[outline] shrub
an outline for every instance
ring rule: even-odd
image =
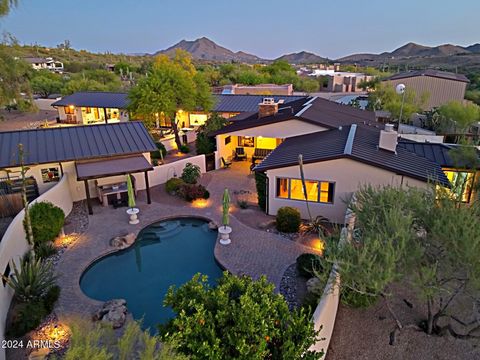
[[[255,172],[255,178],[257,194],[259,208],[266,212],[266,174],[262,172]]]
[[[167,193],[171,194],[172,193],[176,193],[180,188],[180,187],[184,185],[185,183],[181,178],[177,178],[176,177],[169,179],[166,183],[165,188]]]
[[[34,244],[38,245],[39,243],[53,241],[59,234],[64,224],[65,216],[63,210],[49,202],[37,202],[31,206],[29,212],[31,220],[31,223],[34,240]],[[24,221],[24,226],[26,229],[26,224]]]
[[[297,269],[301,276],[308,278],[315,276],[315,272],[313,271],[322,272],[324,269],[323,263],[321,257],[317,255],[309,253],[305,253],[297,257],[296,262]]]
[[[199,359],[309,359],[320,358],[321,354],[313,352],[309,349],[318,334],[314,329],[313,324],[303,309],[290,311],[283,296],[275,293],[273,284],[269,283],[264,276],[255,281],[246,276],[239,277],[225,272],[214,287],[210,285],[206,276],[196,274],[193,279],[178,288],[170,287],[164,301],[165,306],[171,306],[176,316],[165,326],[160,326],[160,333],[165,341],[172,343],[179,352],[189,356],[192,360]],[[233,336],[224,336],[229,333]]]
[[[181,177],[185,183],[190,184],[196,184],[201,175],[201,171],[199,166],[191,163],[187,163],[184,168]]]
[[[301,218],[299,210],[295,208],[286,206],[287,207],[282,207],[278,210],[276,218],[276,226],[278,231],[287,233],[291,233],[298,232],[301,222]]]
[[[39,243],[34,247],[35,255],[40,259],[45,259],[57,253],[57,249],[55,247],[52,242],[41,242],[43,243]]]
[[[20,262],[20,267],[17,266],[15,262],[12,262],[13,275],[9,278],[4,278],[9,286],[15,291],[15,297],[20,301],[24,302],[37,301],[44,297],[51,287],[55,285],[56,276],[54,275],[51,263],[42,262],[41,259],[30,256],[25,256]]]
[[[54,306],[58,299],[60,295],[61,289],[58,285],[53,285],[47,292],[43,298],[43,302],[45,309],[47,313],[51,313],[53,310]]]
[[[209,193],[204,186],[200,185],[192,184],[184,184],[180,189],[178,192],[179,195],[189,202],[200,198],[209,199],[207,198],[211,195]]]
[[[206,134],[202,132],[197,135],[196,141],[195,146],[196,144],[196,151],[197,155],[204,154],[209,154],[214,152],[216,147],[215,141],[214,138],[210,137]]]
[[[43,301],[37,301],[17,304],[14,309],[14,315],[10,327],[8,331],[8,335],[16,337],[20,337],[39,326],[44,318],[48,315],[48,313],[44,306]]]
[[[179,148],[179,150],[180,152],[185,154],[190,152],[190,148],[186,145],[181,145]]]

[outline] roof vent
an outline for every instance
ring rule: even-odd
[[[270,97],[266,98],[263,98],[262,104],[271,105],[271,104],[275,104],[275,99]]]

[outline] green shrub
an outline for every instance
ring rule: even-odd
[[[210,192],[207,190],[205,190],[203,197],[204,199],[208,199],[210,196]]]
[[[216,147],[215,139],[202,132],[197,134],[196,143],[195,142],[196,147],[196,151],[197,155],[204,154],[209,154],[214,152]]]
[[[237,205],[238,203],[238,206],[242,209],[247,209],[248,207],[248,202],[245,200],[238,200]]]
[[[365,308],[369,307],[374,304],[377,300],[379,296],[374,296],[366,294],[362,294],[356,291],[354,291],[346,287],[342,287],[341,292],[341,301],[346,305],[355,308]]]
[[[44,307],[47,312],[47,313],[51,313],[53,310],[54,306],[58,299],[60,295],[61,289],[58,285],[55,285],[50,288],[47,292],[43,298],[43,301]]]
[[[309,253],[305,253],[297,257],[296,262],[296,266],[300,275],[304,277],[309,278],[315,276],[314,271],[322,272],[324,269],[323,263],[321,257],[317,255]]]
[[[196,184],[201,175],[201,171],[199,166],[191,163],[187,163],[184,168],[181,177],[185,183],[190,184]]]
[[[295,208],[286,206],[287,207],[282,207],[277,211],[276,222],[276,226],[278,231],[287,233],[291,233],[298,232],[301,222],[301,218],[299,210]]]
[[[179,147],[179,151],[182,153],[186,153],[185,154],[190,152],[190,148],[186,145],[182,145]]]
[[[52,242],[43,242],[35,245],[34,250],[37,257],[43,260],[57,253],[57,249],[55,247]]]
[[[29,212],[31,220],[31,223],[34,240],[34,244],[37,245],[40,243],[52,241],[58,236],[64,224],[65,216],[63,210],[49,202],[38,202],[31,205]],[[24,221],[24,226],[26,229],[26,224]]]
[[[181,186],[185,184],[185,182],[180,178],[174,178],[176,177],[169,179],[166,183],[165,188],[167,193],[172,194],[170,193],[175,193],[179,190]]]
[[[266,212],[266,180],[267,178],[265,173],[261,172],[255,172],[255,178],[257,194],[259,208]]]
[[[43,301],[37,301],[17,304],[14,309],[14,315],[9,329],[8,330],[8,335],[15,337],[20,337],[39,326],[44,318],[48,315],[48,313],[44,306]]]

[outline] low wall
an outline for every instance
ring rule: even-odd
[[[321,329],[319,336],[322,339],[313,344],[310,350],[324,351],[324,357],[325,359],[333,332],[340,299],[340,277],[338,271],[338,264],[334,264],[322,296],[319,303],[316,308],[312,317],[315,330],[319,331]],[[339,246],[340,246],[347,241],[350,241],[355,222],[355,214],[349,209],[347,209],[345,217],[344,227],[342,229],[339,242]]]
[[[149,178],[150,186],[153,186],[165,183],[169,179],[175,176],[180,177],[184,168],[187,163],[191,163],[199,166],[202,174],[206,172],[205,154],[195,156],[183,159],[170,163],[165,164],[154,167],[154,170],[149,172]],[[139,176],[138,180],[141,182],[142,181]],[[141,185],[137,188],[142,189]]]
[[[0,244],[0,270],[3,275],[9,262],[13,259],[18,265],[18,260],[26,253],[29,247],[26,239],[26,235],[23,227],[24,211],[23,209],[13,220],[2,238]],[[61,208],[67,216],[71,212],[73,203],[69,188],[68,175],[66,172],[61,180],[53,187],[33,201],[32,204],[36,202],[48,201]],[[7,285],[0,284],[0,339],[4,340],[6,318],[13,295],[12,289]],[[0,347],[0,360],[5,360],[5,353],[4,349]]]
[[[167,138],[160,141],[165,147],[166,151],[176,150],[177,148],[174,135],[172,135]],[[195,142],[196,138],[196,131],[191,130],[186,132],[187,139],[187,143]]]

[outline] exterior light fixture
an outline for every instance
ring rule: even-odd
[[[403,84],[401,83],[396,86],[395,90],[397,94],[402,95],[402,101],[400,110],[399,121],[399,126],[401,123],[403,111],[404,103],[406,88],[407,87]]]

